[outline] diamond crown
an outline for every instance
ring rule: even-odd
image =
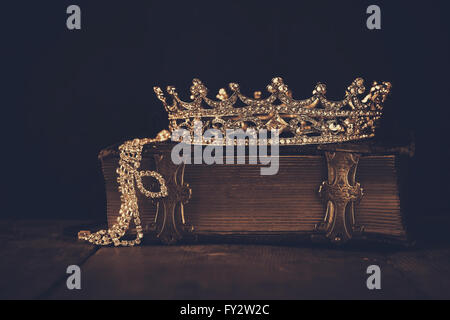
[[[168,114],[170,131],[181,129],[187,129],[194,135],[194,121],[202,121],[202,130],[219,129],[224,135],[227,129],[265,129],[270,130],[277,129],[280,134],[279,144],[298,145],[341,142],[374,137],[377,123],[382,114],[383,104],[391,88],[391,84],[387,82],[378,83],[374,82],[368,93],[361,100],[359,96],[365,93],[364,79],[356,78],[347,89],[344,98],[339,101],[331,101],[326,98],[326,84],[318,83],[315,87],[310,98],[302,100],[295,100],[290,90],[281,77],[275,77],[267,87],[268,97],[262,99],[260,90],[254,93],[254,98],[250,98],[242,94],[238,83],[230,83],[229,87],[232,92],[230,96],[223,87],[216,96],[218,100],[213,100],[207,97],[207,88],[200,80],[194,79],[190,89],[192,102],[181,101],[174,86],[167,86],[167,92],[172,98],[172,104],[168,103],[161,87],[153,87],[157,97],[163,104]]]

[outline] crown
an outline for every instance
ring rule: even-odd
[[[261,91],[254,92],[254,97],[250,98],[242,94],[238,83],[229,83],[231,92],[230,96],[224,88],[220,89],[216,101],[207,97],[208,90],[200,80],[194,79],[190,88],[191,102],[181,101],[174,86],[167,86],[167,92],[172,98],[172,104],[168,103],[162,89],[154,86],[154,91],[168,113],[169,127],[171,133],[178,129],[187,129],[193,137],[196,121],[201,121],[202,125],[201,130],[216,129],[225,134],[227,129],[279,130],[279,143],[285,145],[296,145],[334,143],[374,137],[377,123],[382,114],[383,104],[391,88],[391,84],[387,82],[378,83],[374,82],[368,93],[361,100],[359,96],[365,93],[364,79],[356,78],[347,89],[344,98],[339,101],[331,101],[326,98],[326,84],[318,83],[315,87],[310,98],[302,100],[295,100],[290,90],[281,77],[275,77],[267,87],[269,97],[261,98]],[[202,140],[202,145],[211,142]],[[272,139],[268,139],[267,143],[271,143]]]

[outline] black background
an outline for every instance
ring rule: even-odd
[[[192,1],[16,1],[2,6],[2,47],[4,83],[2,87],[3,135],[3,216],[25,218],[87,218],[105,220],[105,198],[103,181],[97,155],[102,148],[133,137],[152,137],[167,126],[167,115],[151,89],[155,86],[175,85],[183,98],[187,99],[192,78],[199,77],[210,88],[210,96],[232,81],[240,83],[243,91],[250,95],[253,90],[264,89],[274,76],[281,76],[293,91],[295,99],[309,97],[316,82],[326,82],[329,99],[341,99],[347,86],[358,76],[365,78],[367,87],[374,80],[393,82],[393,91],[385,106],[385,115],[378,135],[391,140],[407,137],[413,131],[416,142],[416,155],[413,159],[410,170],[412,195],[409,199],[417,215],[445,215],[450,209],[448,130],[449,117],[449,11],[444,1],[314,1],[270,2],[242,1],[211,1],[199,3]],[[80,5],[82,13],[82,29],[74,32],[66,28],[66,7],[71,4]],[[366,29],[366,8],[371,4],[379,4],[382,15],[382,30]]]

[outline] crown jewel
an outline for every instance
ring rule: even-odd
[[[220,100],[213,100],[207,97],[207,88],[200,80],[194,79],[190,89],[192,102],[181,101],[174,86],[167,86],[167,93],[172,96],[172,104],[168,104],[162,89],[154,86],[154,91],[168,113],[170,131],[181,129],[187,129],[194,135],[194,121],[202,121],[202,130],[211,129],[218,129],[225,135],[227,129],[268,129],[277,129],[280,134],[280,144],[291,145],[297,145],[341,142],[369,138],[375,135],[376,122],[382,115],[382,105],[391,88],[391,84],[387,82],[378,83],[374,82],[370,90],[364,98],[359,98],[365,91],[363,78],[356,78],[347,89],[344,98],[339,101],[331,101],[326,98],[326,84],[318,83],[315,87],[310,98],[302,100],[293,99],[291,92],[287,86],[280,77],[275,77],[267,87],[270,96],[261,99],[261,91],[254,92],[254,99],[241,94],[239,85],[235,83],[230,83],[229,87],[232,92],[230,96],[222,87],[216,97]],[[239,103],[245,106],[235,106]]]

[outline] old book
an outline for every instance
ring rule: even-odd
[[[167,243],[182,241],[211,241],[274,242],[327,241],[337,243],[359,240],[384,241],[395,243],[408,243],[405,225],[404,198],[407,191],[403,182],[408,159],[413,153],[413,146],[386,146],[369,140],[364,142],[303,146],[280,146],[279,169],[277,175],[265,176],[260,175],[260,164],[218,164],[211,165],[199,164],[173,165],[169,155],[174,143],[165,142],[145,147],[142,153],[141,170],[156,170],[168,181],[169,193],[179,193],[163,200],[151,200],[136,189],[140,216],[146,242],[160,241]],[[121,202],[116,170],[119,164],[118,145],[103,149],[99,155],[105,180],[107,203],[107,215],[109,228],[116,222]],[[152,177],[143,177],[142,182],[147,190],[158,190],[158,185]],[[135,231],[132,226],[128,232],[132,235]]]

